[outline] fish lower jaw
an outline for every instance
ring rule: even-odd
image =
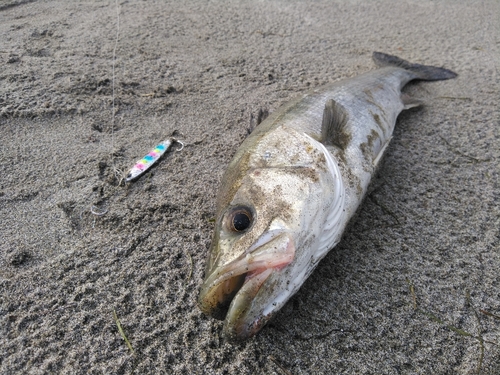
[[[293,280],[289,282],[287,287],[262,309],[257,309],[254,311],[249,311],[252,306],[253,299],[257,294],[260,288],[271,275],[280,269],[268,269],[251,276],[253,280],[250,280],[247,275],[244,286],[238,291],[231,304],[224,323],[224,336],[231,341],[240,341],[254,335],[273,317],[275,312],[279,310],[301,286],[310,272],[310,268],[304,266]]]
[[[234,261],[217,269],[208,277],[203,286],[200,294],[199,305],[203,312],[216,318],[225,320],[225,327],[226,337],[244,336],[243,338],[250,336],[258,331],[246,333],[249,323],[253,322],[257,316],[255,312],[261,309],[253,305],[254,299],[270,276],[288,265],[295,259],[295,248],[292,236],[285,234],[274,239],[265,246],[274,245],[272,249],[281,249],[269,251],[260,248],[257,254],[246,254]]]
[[[261,328],[255,326],[255,320],[252,315],[253,300],[266,280],[271,276],[275,269],[270,268],[257,273],[253,273],[251,276],[247,276],[243,285],[238,291],[232,300],[224,322],[224,336],[231,341],[241,340],[251,336]],[[250,315],[251,319],[248,319],[248,315]]]
[[[267,267],[260,266],[255,268],[249,268],[248,272],[237,274],[231,273],[231,277],[224,279],[224,281],[213,287],[206,293],[202,292],[200,296],[199,303],[201,310],[206,314],[221,320],[228,320],[228,316],[235,316],[230,312],[236,309],[241,310],[242,302],[251,303],[250,299],[257,294],[262,285],[273,272],[281,268]],[[236,304],[235,300],[240,300]]]

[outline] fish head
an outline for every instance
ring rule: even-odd
[[[219,194],[216,224],[206,269],[205,280],[202,286],[198,303],[202,311],[218,319],[224,319],[224,336],[231,341],[246,339],[258,332],[298,289],[316,265],[325,246],[322,240],[326,220],[335,198],[332,192],[332,176],[326,165],[322,151],[309,147],[317,142],[310,138],[306,139],[300,138],[300,143],[289,143],[285,150],[282,141],[272,145],[263,141],[251,149],[238,154],[226,173]],[[279,139],[290,137],[290,130],[280,135]]]

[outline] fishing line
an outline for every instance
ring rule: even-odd
[[[119,38],[120,26],[120,8],[118,4],[118,0],[115,0],[115,7],[117,16],[116,25],[116,33],[114,46],[113,50],[112,65],[112,113],[111,136],[111,160],[114,171],[116,176],[117,169],[115,165],[114,156],[114,139],[115,117],[115,69],[116,51],[118,43]]]

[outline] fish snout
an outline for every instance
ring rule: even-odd
[[[293,261],[295,256],[295,245],[290,233],[276,233],[273,235],[265,234],[258,239],[247,251],[235,260],[225,265],[219,266],[210,273],[203,284],[199,295],[198,304],[203,312],[218,319],[225,319],[224,328],[225,336],[232,341],[242,338],[249,337],[258,332],[267,320],[263,313],[268,305],[268,301],[275,293],[274,287],[268,290],[266,281]]]

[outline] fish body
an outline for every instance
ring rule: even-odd
[[[372,177],[391,138],[398,114],[403,110],[421,104],[401,94],[402,87],[412,79],[437,80],[453,78],[456,74],[446,69],[410,63],[397,57],[375,52],[373,58],[379,68],[351,79],[347,79],[313,90],[286,104],[262,122],[246,139],[237,151],[223,177],[217,200],[216,226],[207,263],[205,279],[199,297],[199,307],[207,314],[224,320],[224,335],[230,340],[245,339],[257,333],[300,287],[321,260],[340,240],[343,232],[362,201]]]

